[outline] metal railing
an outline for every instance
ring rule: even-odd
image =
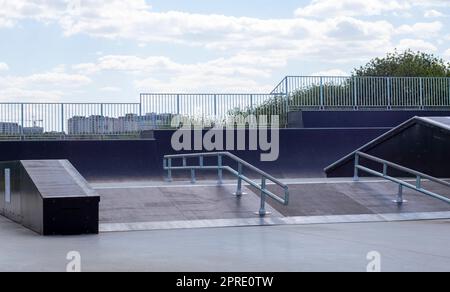
[[[283,79],[271,93],[274,94],[283,94],[287,96],[289,110],[308,109],[346,109],[350,108],[357,109],[419,109],[450,108],[450,77],[353,77],[331,76],[288,76]]]
[[[400,204],[406,202],[403,198],[403,188],[405,187],[416,191],[426,195],[440,200],[450,204],[450,199],[446,197],[424,189],[422,183],[424,179],[450,188],[450,183],[445,181],[411,169],[399,165],[373,156],[360,152],[356,152],[355,156],[354,177],[355,182],[359,180],[359,170],[375,176],[380,177],[398,184],[399,188],[397,198],[394,202]],[[403,173],[416,177],[416,184],[414,185],[400,179],[388,175],[389,168],[395,169]],[[361,165],[359,160],[363,158],[383,165],[383,172],[380,172]]]
[[[80,138],[84,137],[88,138],[114,136],[125,136],[136,135],[141,131],[155,128],[157,121],[157,116],[142,115],[141,110],[141,105],[138,103],[0,103],[0,138],[15,139],[40,139],[44,138],[49,139],[65,139],[76,137]]]
[[[142,106],[142,110],[147,113],[157,113],[166,115],[165,125],[170,125],[171,119],[174,115],[179,115],[188,117],[195,121],[216,123],[223,124],[230,118],[237,116],[255,115],[257,117],[262,115],[266,116],[279,115],[286,111],[285,95],[275,94],[211,94],[207,93],[191,94],[171,94],[149,93],[141,94],[140,98]]]
[[[261,192],[261,199],[260,210],[256,213],[262,217],[269,214],[266,210],[266,197],[268,197],[283,205],[287,206],[289,203],[289,190],[288,186],[272,176],[234,155],[228,152],[218,152],[214,153],[187,154],[173,155],[168,155],[164,156],[164,170],[167,171],[167,179],[170,183],[173,179],[172,174],[173,171],[179,171],[183,170],[190,171],[191,179],[192,184],[196,182],[196,170],[214,170],[218,172],[218,180],[219,184],[223,184],[223,172],[227,171],[238,178],[237,189],[235,196],[240,197],[244,194],[242,191],[242,183],[245,182],[257,189]],[[267,189],[267,182],[269,181],[280,187],[284,190],[284,196],[282,197],[276,195]],[[258,184],[243,174],[245,170],[249,170],[261,176],[261,184]],[[224,164],[224,158],[228,158],[237,163],[237,170]],[[210,158],[213,157],[217,158],[217,164],[209,166],[205,164],[205,158]],[[174,160],[181,160],[183,163],[179,166],[174,166]],[[198,164],[192,165],[188,165],[189,160],[194,160],[195,158]]]
[[[253,115],[257,118],[264,116],[269,124],[271,116],[278,116],[281,128],[288,125],[288,112],[304,109],[327,110],[351,109],[360,110],[381,109],[385,110],[398,109],[450,109],[450,77],[355,77],[311,76],[286,76],[270,94],[255,93],[237,94],[165,94],[157,93],[141,94],[139,103],[0,103],[0,139],[27,139],[54,138],[123,136],[135,135],[144,130],[167,128],[173,128],[171,123],[174,116],[179,115],[204,124],[223,125],[231,118]]]

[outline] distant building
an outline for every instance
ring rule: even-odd
[[[17,123],[4,122],[0,122],[0,134],[7,135],[20,135],[22,131],[22,127]]]
[[[68,134],[73,135],[116,134],[121,134],[132,133],[156,129],[160,124],[164,124],[167,120],[172,118],[172,114],[164,114],[148,113],[147,115],[141,116],[134,114],[127,114],[121,117],[115,118],[100,116],[91,116],[87,117],[79,116],[75,116],[68,120]]]
[[[39,127],[33,126],[35,127],[24,127],[23,130],[23,134],[28,136],[33,135],[39,135],[44,134],[44,129],[43,127]]]

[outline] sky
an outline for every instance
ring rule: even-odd
[[[363,65],[373,58],[396,50],[413,49],[435,54],[450,61],[450,0],[225,0],[0,0],[0,102],[138,102],[140,93],[175,92],[242,93],[246,92],[267,93],[286,75],[349,75],[353,68]]]

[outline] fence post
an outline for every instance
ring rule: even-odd
[[[180,96],[181,95],[177,94],[177,115],[180,115]]]
[[[389,77],[388,76],[386,81],[387,83],[387,90],[388,106],[388,110],[392,109],[392,104],[391,87],[391,78]]]
[[[288,96],[290,91],[289,88],[289,79],[287,75],[285,78],[285,92],[286,96]]]
[[[424,102],[423,97],[424,99],[424,93],[423,78],[421,77],[419,78],[420,82],[420,109],[424,109]]]
[[[100,104],[100,118],[101,124],[100,126],[102,139],[105,138],[103,137],[106,123],[106,118],[105,120],[104,113],[103,104],[104,103]]]
[[[64,138],[65,135],[65,116],[64,109],[64,105],[62,102],[61,107],[61,133]]]
[[[354,110],[358,110],[358,103],[357,86],[357,77],[353,77],[353,84],[354,100]]]
[[[25,104],[21,103],[21,128],[20,133],[22,141],[24,138],[24,125],[25,127],[24,122],[24,105]]]
[[[320,107],[323,111],[325,107],[324,106],[324,92],[323,77],[320,77],[320,101],[321,107]]]
[[[217,96],[218,95],[214,94],[214,118],[217,119]]]

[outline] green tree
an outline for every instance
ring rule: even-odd
[[[421,52],[415,52],[411,50],[407,50],[401,53],[397,51],[388,54],[382,58],[375,58],[365,65],[354,70],[353,75],[358,76],[371,76],[394,77],[450,77],[450,63],[447,63],[442,59],[434,55]]]

